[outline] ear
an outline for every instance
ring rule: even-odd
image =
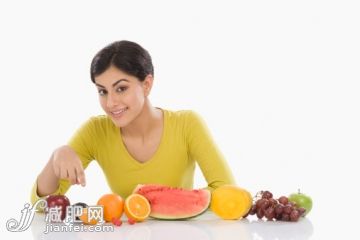
[[[145,79],[142,83],[144,92],[144,95],[147,97],[150,93],[153,83],[153,77],[150,73],[149,75],[147,75]]]

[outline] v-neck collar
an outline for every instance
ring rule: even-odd
[[[122,152],[125,152],[127,160],[128,159],[130,159],[131,162],[136,165],[139,166],[143,167],[148,165],[155,161],[157,156],[161,150],[164,144],[167,130],[167,121],[168,116],[167,115],[167,111],[164,109],[160,108],[156,107],[161,110],[163,114],[163,129],[161,139],[159,144],[155,152],[149,159],[144,162],[141,162],[137,160],[129,153],[128,149],[127,149],[122,137],[121,130],[122,129],[118,128],[118,134],[120,143],[120,147]]]

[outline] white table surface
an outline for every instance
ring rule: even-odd
[[[301,240],[310,239],[313,233],[313,224],[309,218],[303,218],[297,222],[276,222],[262,221],[253,216],[248,217],[248,219],[229,221],[221,220],[211,212],[208,211],[199,217],[184,221],[162,221],[149,219],[144,222],[131,225],[125,223],[119,227],[115,227],[113,232],[52,232],[45,234],[46,224],[44,220],[44,215],[39,214],[35,216],[31,226],[31,231],[34,239],[62,239],[75,240],[85,239],[89,240],[96,239],[120,239],[133,240],[137,239],[146,240],[185,240],[189,239],[206,240],[224,240],[239,239],[243,240],[252,239],[292,239]]]

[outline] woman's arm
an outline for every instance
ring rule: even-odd
[[[199,115],[194,112],[190,111],[187,121],[188,141],[188,148],[190,152],[191,157],[196,160],[208,184],[207,189],[212,190],[222,185],[227,184],[236,184],[230,168],[229,167],[223,155],[216,144],[211,135],[210,132],[205,123]]]
[[[37,195],[40,197],[48,195],[54,193],[59,187],[59,180],[62,179],[67,180],[72,184],[81,184],[83,187],[86,184],[84,170],[80,159],[74,151],[68,146],[62,146],[54,151],[50,158],[48,162],[40,174],[37,179]]]
[[[67,145],[60,147],[54,151],[46,165],[37,178],[33,186],[31,193],[31,202],[34,203],[40,198],[52,194],[65,194],[71,185],[76,184],[81,184],[83,187],[86,184],[84,170],[95,157],[94,154],[97,143],[96,140],[98,137],[96,130],[95,118],[91,118],[83,124],[76,132],[69,141]]]

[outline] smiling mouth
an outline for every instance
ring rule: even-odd
[[[114,111],[110,111],[111,115],[115,117],[117,117],[121,116],[124,112],[128,110],[127,106],[126,108],[125,108],[118,110]]]

